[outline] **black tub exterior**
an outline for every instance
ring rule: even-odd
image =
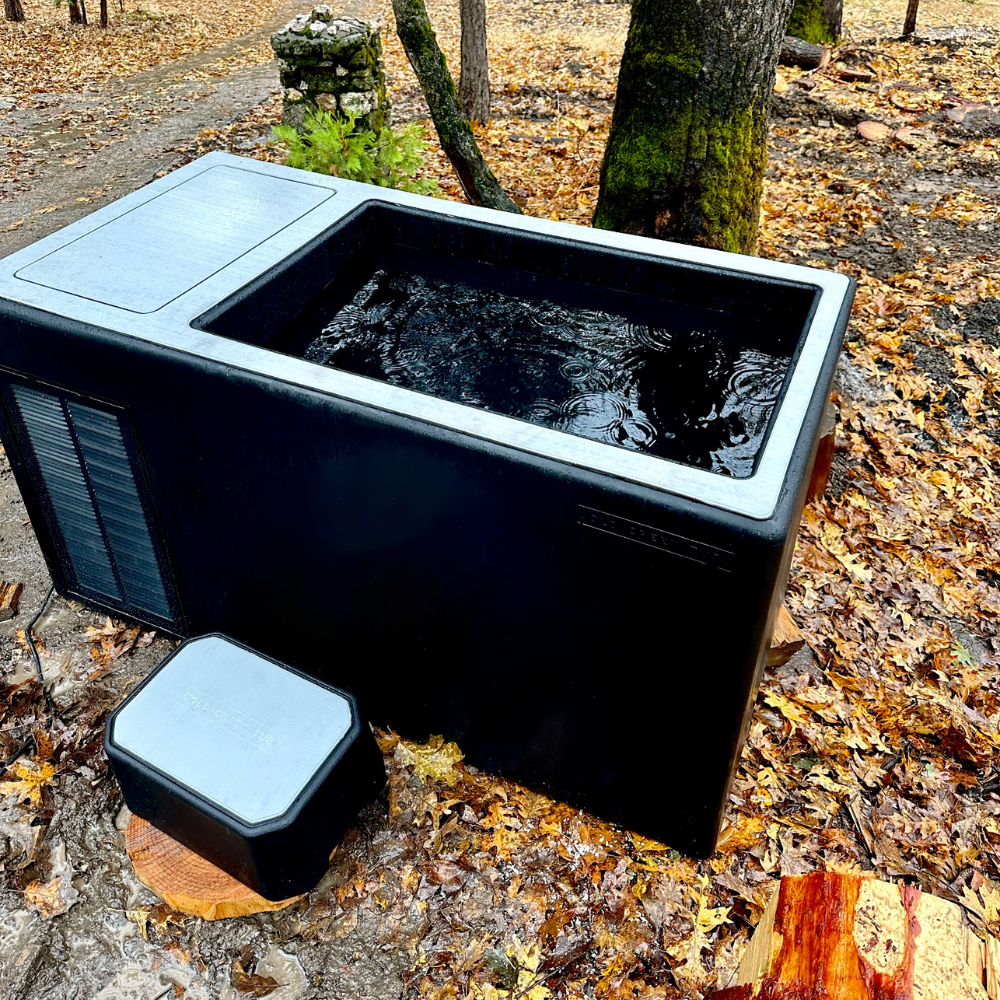
[[[846,297],[819,371],[775,508],[761,520],[257,373],[0,298],[0,362],[11,384],[25,382],[126,414],[134,474],[144,483],[144,505],[177,604],[171,630],[184,636],[218,631],[357,694],[374,723],[418,740],[437,733],[457,741],[470,762],[702,857],[713,851],[785,582],[828,393],[851,303]],[[68,577],[8,391],[1,431],[33,524],[60,592],[79,594]]]

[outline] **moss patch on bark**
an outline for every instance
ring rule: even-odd
[[[593,222],[599,227],[744,253],[753,253],[756,245],[761,185],[766,162],[766,117],[770,87],[759,85],[745,94],[734,94],[731,88],[710,85],[714,68],[706,65],[696,28],[678,15],[662,21],[641,8],[654,4],[656,0],[636,0],[618,91],[638,99],[618,101],[603,165],[600,198]],[[682,4],[676,4],[670,14],[679,14]]]
[[[602,197],[593,222],[598,227],[690,243],[746,254],[753,253],[756,246],[762,178],[766,163],[766,104],[760,99],[754,106],[739,108],[723,120],[707,109],[693,104],[682,111],[668,127],[641,114],[630,115],[620,123],[620,134],[606,156]]]

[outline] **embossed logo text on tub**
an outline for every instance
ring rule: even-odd
[[[709,565],[727,572],[733,572],[733,552],[647,525],[581,505],[578,509],[578,523],[582,526],[661,550],[670,554],[705,565]]]
[[[284,736],[257,720],[227,705],[223,702],[193,687],[185,690],[182,696],[183,703],[191,711],[205,718],[219,728],[243,740],[262,752],[270,754],[285,742]]]

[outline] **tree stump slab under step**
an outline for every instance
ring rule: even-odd
[[[279,901],[269,901],[211,863],[165,834],[147,821],[133,814],[126,829],[126,849],[138,879],[175,910],[210,920],[282,909],[301,899],[302,895]]]

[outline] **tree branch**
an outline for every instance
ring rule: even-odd
[[[458,102],[455,86],[442,51],[438,45],[423,0],[392,0],[398,35],[426,99],[443,148],[454,168],[464,192],[472,204],[520,214],[519,208],[504,192],[483,158],[469,124]]]

